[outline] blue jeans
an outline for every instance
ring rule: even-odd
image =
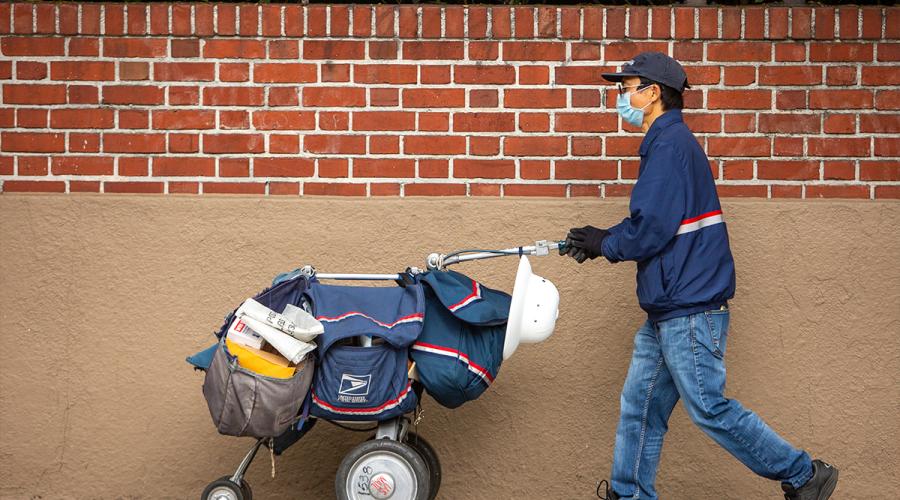
[[[710,437],[758,475],[801,487],[812,475],[811,459],[807,453],[792,446],[777,434],[758,416],[737,401],[724,396],[726,373],[724,357],[730,312],[723,308],[657,322],[646,322],[636,333],[632,358],[621,396],[620,418],[617,429],[611,480],[612,490],[624,499],[658,499],[654,483],[669,416],[680,398],[691,420]]]

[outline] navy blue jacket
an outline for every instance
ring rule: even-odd
[[[640,146],[641,159],[638,179],[633,188],[630,201],[630,216],[609,229],[610,233],[602,242],[602,253],[611,262],[637,260],[637,293],[640,305],[651,321],[659,321],[720,307],[733,297],[735,289],[734,262],[730,251],[727,232],[708,159],[702,148],[684,122],[680,110],[674,109],[664,113],[653,122]]]
[[[510,295],[487,287],[462,274],[449,270],[424,273],[416,277],[425,285],[425,320],[421,334],[413,345],[409,355],[416,363],[420,381],[431,396],[440,404],[449,408],[455,408],[480,396],[496,378],[500,368],[511,299]]]

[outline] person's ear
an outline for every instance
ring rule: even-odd
[[[661,87],[657,84],[655,84],[651,87],[653,87],[653,100],[654,102],[658,100],[661,101]]]

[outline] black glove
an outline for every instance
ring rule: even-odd
[[[586,226],[579,228],[571,228],[568,234],[565,243],[560,249],[560,254],[567,254],[575,259],[579,263],[583,263],[587,258],[594,259],[602,255],[601,245],[603,240],[610,233],[606,230],[597,228],[592,226]]]

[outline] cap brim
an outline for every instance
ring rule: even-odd
[[[636,77],[641,76],[634,72],[621,72],[619,73],[602,73],[601,76],[608,81],[615,82],[621,82],[624,78],[629,77]]]

